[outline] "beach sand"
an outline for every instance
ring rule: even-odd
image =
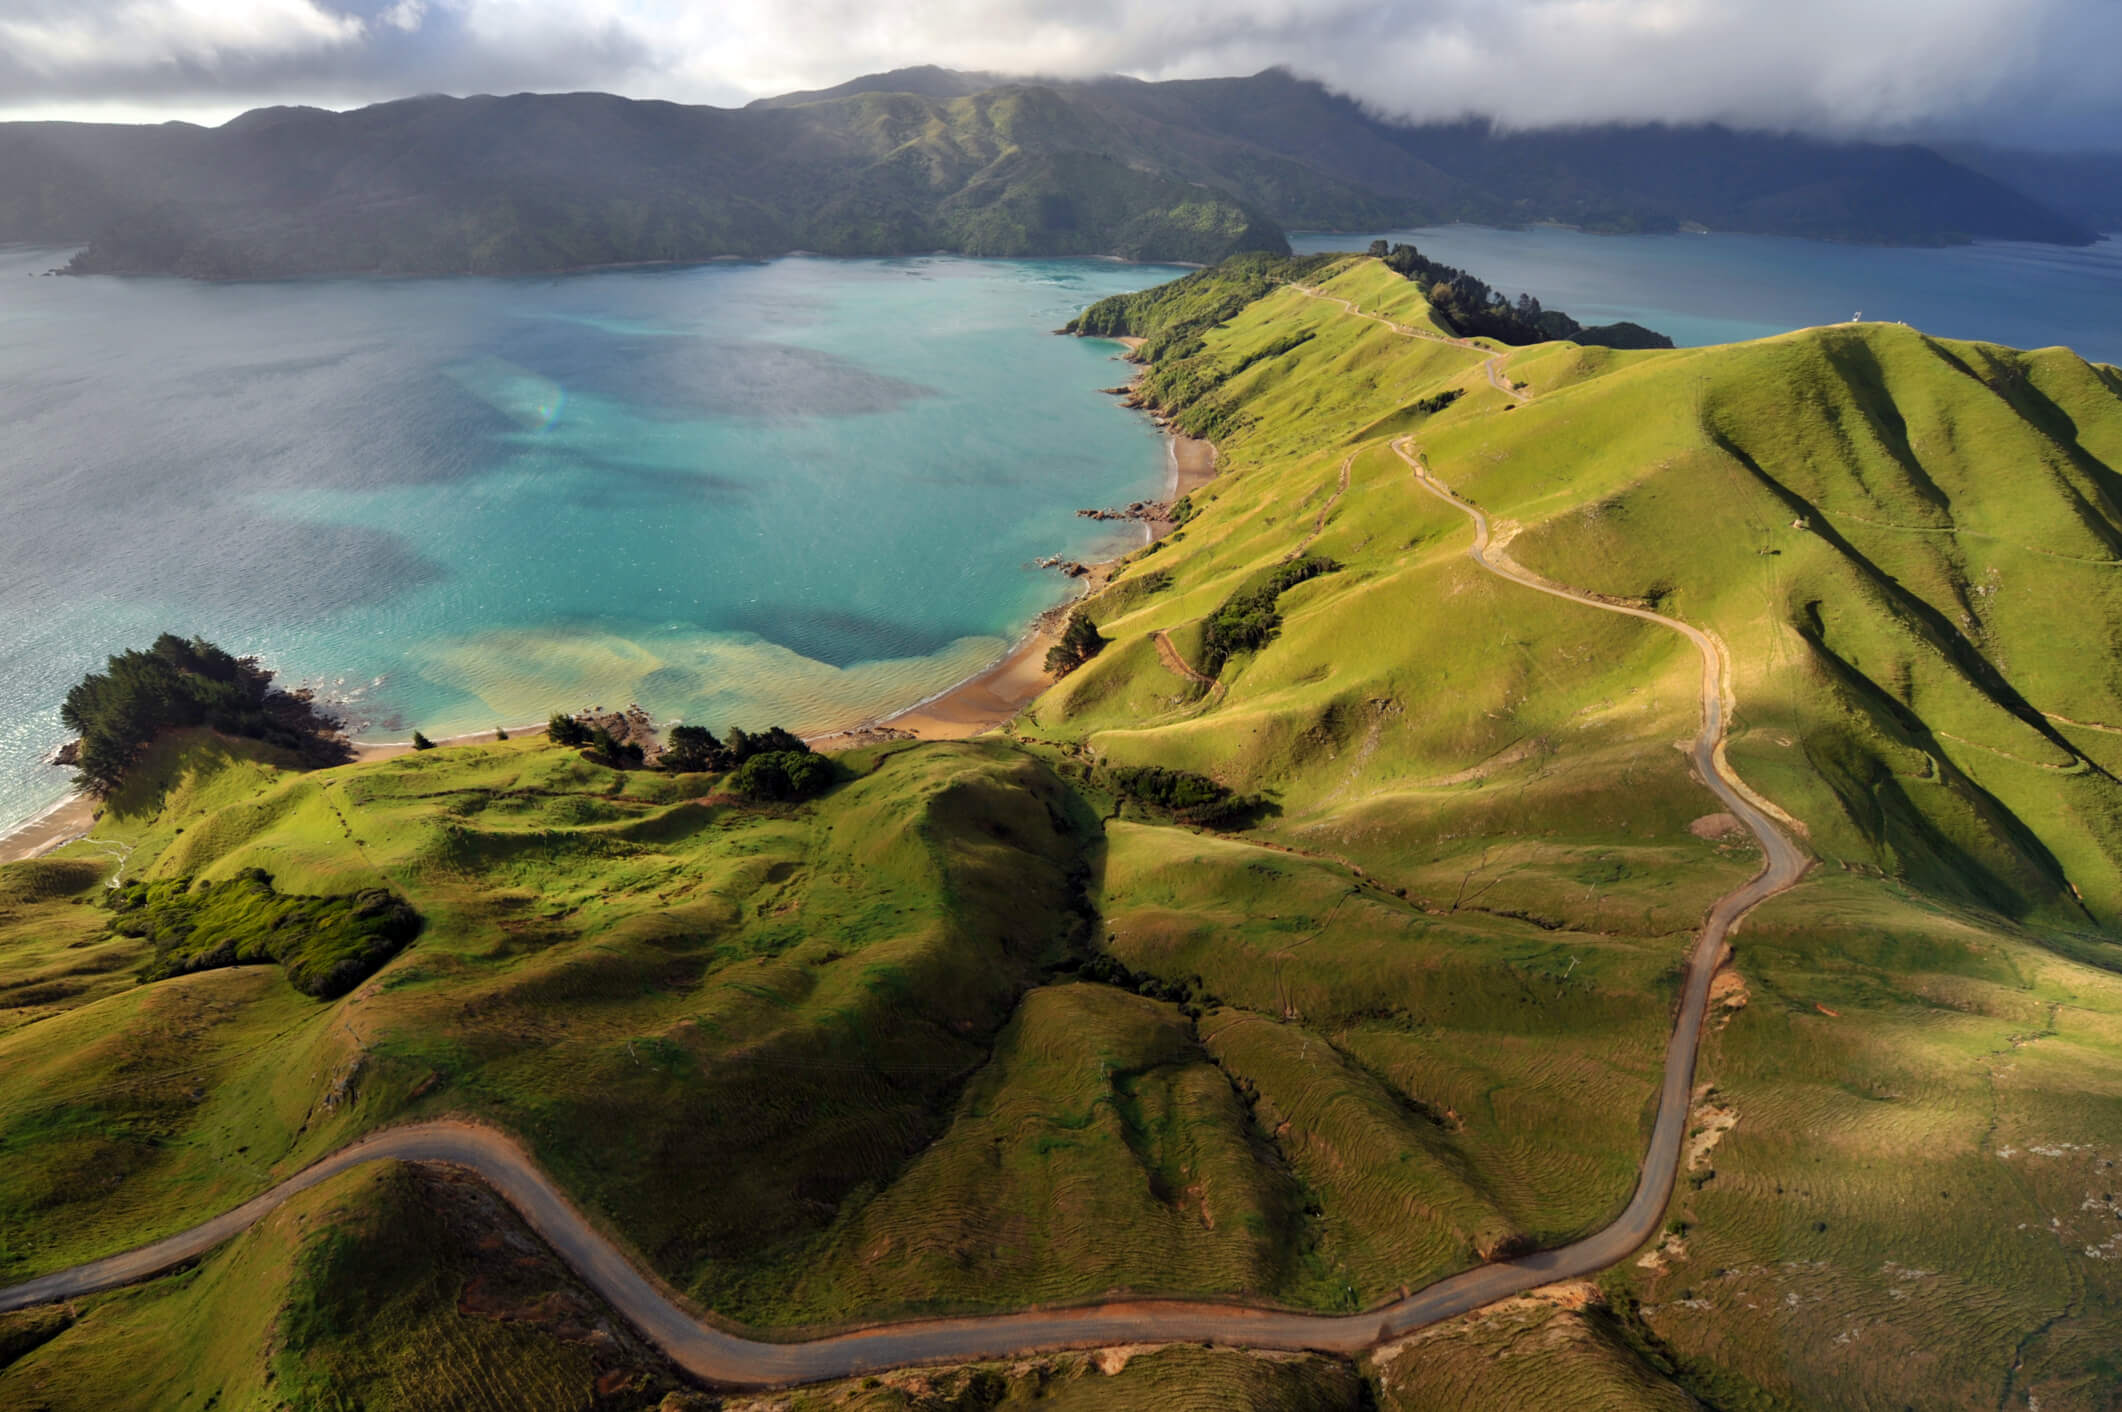
[[[1042,614],[1029,634],[1000,662],[929,701],[865,727],[820,738],[813,743],[827,750],[848,748],[888,738],[964,739],[1007,724],[1052,683],[1043,664],[1073,606],[1073,601]],[[1211,442],[1169,432],[1170,470],[1166,500],[1175,500],[1210,482],[1217,473],[1215,449]],[[1105,586],[1118,566],[1117,561],[1094,566],[1085,582],[1084,597]],[[1151,540],[1160,539],[1176,528],[1170,520],[1145,521]]]
[[[0,840],[0,863],[8,863],[36,857],[87,835],[91,830],[95,816],[94,802],[83,796],[75,795]]]
[[[1026,636],[1002,661],[931,699],[880,721],[876,726],[823,738],[816,743],[829,750],[865,743],[865,737],[898,735],[924,739],[964,739],[1006,724],[1052,683],[1043,666],[1048,650],[1056,643],[1075,600],[1043,613]],[[1094,592],[1109,580],[1114,564],[1096,566],[1085,580],[1085,594]]]

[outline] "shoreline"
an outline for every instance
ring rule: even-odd
[[[820,750],[839,750],[893,739],[964,740],[1007,724],[1053,683],[1044,670],[1045,654],[1056,642],[1071,610],[1108,584],[1125,555],[1093,565],[1078,595],[1037,615],[1009,651],[988,666],[933,695],[892,714],[807,739]],[[73,793],[0,838],[0,865],[35,858],[89,835],[96,817],[96,801]],[[1211,482],[1218,473],[1216,447],[1206,440],[1184,436],[1156,418],[1166,444],[1166,501],[1174,501]],[[355,763],[379,760],[412,753],[411,740],[351,744]],[[1163,538],[1176,528],[1170,520],[1145,521],[1145,544]],[[437,746],[493,739],[490,729],[436,739]],[[511,739],[544,734],[545,724],[504,728]],[[1142,344],[1141,338],[1114,339],[1132,352]]]
[[[1126,555],[1092,565],[1078,595],[1039,614],[1016,644],[996,662],[935,695],[891,715],[809,739],[821,749],[847,749],[894,739],[943,740],[968,739],[1007,724],[1054,682],[1043,669],[1046,653],[1056,642],[1071,610],[1107,585]],[[1219,473],[1214,443],[1180,434],[1154,413],[1150,415],[1166,441],[1166,501],[1174,501],[1211,482]],[[1165,537],[1177,527],[1168,519],[1144,521],[1145,544]],[[1114,340],[1133,353],[1145,340],[1125,336]],[[1139,368],[1130,380],[1130,386],[1143,375]]]
[[[39,857],[89,835],[97,815],[96,801],[79,793],[70,793],[0,838],[0,864],[19,862]]]

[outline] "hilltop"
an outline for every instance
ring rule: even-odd
[[[465,1117],[513,1134],[601,1231],[713,1317],[786,1331],[1139,1292],[1205,1294],[1336,1313],[1605,1226],[1630,1195],[1694,930],[1762,861],[1675,748],[1697,731],[1701,661],[1671,630],[1502,581],[1467,559],[1467,518],[1417,482],[1417,465],[1489,515],[1498,552],[1536,576],[1699,626],[1729,657],[1730,764],[1816,859],[1806,879],[1746,918],[1713,993],[1680,1182],[1656,1246],[1599,1276],[1432,1328],[1359,1359],[1258,1359],[1231,1347],[1033,1359],[821,1389],[812,1405],[1171,1405],[1177,1388],[1246,1407],[1309,1406],[1642,1406],[2099,1405],[2122,1283],[2110,1173],[2122,1112],[2122,666],[2112,634],[2122,553],[2122,372],[2078,359],[1849,324],[1718,349],[1639,350],[1471,339],[1384,262],[1254,255],[1086,313],[1092,328],[1146,339],[1140,397],[1217,440],[1222,471],[1083,608],[1106,643],[1001,732],[971,743],[875,745],[843,755],[844,783],[797,807],[733,799],[717,778],[615,770],[551,742],[512,739],[328,769],[202,732],[164,737],[85,842],[0,875],[0,1287],[190,1225],[365,1132],[416,1118]],[[183,1273],[1,1325],[0,1399],[87,1405],[323,1388],[404,1403],[427,1368],[464,1369],[469,1405],[654,1404],[673,1380],[507,1216],[442,1178],[393,1167],[339,1176]],[[388,889],[423,919],[419,936],[341,1000],[312,999],[270,966],[133,980],[152,956],[98,901],[112,877],[172,894],[254,874],[303,898]],[[1192,824],[1174,803],[1214,797],[1242,806]]]
[[[76,271],[242,277],[330,273],[503,273],[806,251],[836,254],[1102,255],[1209,263],[1237,251],[1285,249],[1286,228],[1366,229],[1457,220],[1512,224],[1551,219],[1604,231],[1674,230],[1684,224],[1840,240],[1933,244],[1981,238],[2086,243],[2093,232],[2008,186],[1919,147],[1842,143],[1705,128],[1605,128],[1506,133],[1481,123],[1403,127],[1283,71],[1197,82],[1037,81],[918,68],[729,110],[586,94],[414,98],[341,113],[303,108],[259,109],[218,127],[0,123],[0,241],[85,244]]]

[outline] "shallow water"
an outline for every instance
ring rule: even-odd
[[[1936,249],[1864,247],[1745,235],[1603,236],[1550,227],[1510,230],[1458,225],[1410,230],[1292,236],[1298,252],[1362,249],[1377,238],[1412,243],[1430,257],[1462,268],[1513,297],[1524,291],[1590,325],[1632,319],[1689,346],[1744,340],[1852,318],[1903,321],[1937,336],[1996,341],[2025,349],[2063,344],[2096,361],[2122,363],[2122,238],[2079,249],[2003,242]]]
[[[64,736],[56,711],[67,687],[106,655],[167,630],[204,634],[344,703],[362,739],[436,736],[541,720],[554,709],[637,701],[665,719],[830,730],[912,704],[983,667],[1069,584],[1030,562],[1048,553],[1093,560],[1131,544],[1140,531],[1075,518],[1073,510],[1155,495],[1167,471],[1163,439],[1096,389],[1125,380],[1114,345],[1049,333],[1089,301],[1170,278],[1174,269],[1090,261],[784,260],[512,280],[472,279],[205,284],[163,279],[35,278],[64,252],[0,249],[0,830],[23,821],[64,792],[65,774],[38,763]]]

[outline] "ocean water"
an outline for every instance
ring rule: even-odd
[[[1169,279],[1174,269],[1091,261],[779,260],[548,278],[202,284],[169,279],[37,278],[66,252],[0,249],[0,830],[23,822],[64,794],[66,773],[40,763],[65,736],[56,711],[67,688],[107,655],[167,631],[203,634],[343,703],[360,739],[393,740],[541,721],[554,709],[638,702],[665,719],[823,731],[913,705],[996,660],[1034,614],[1070,595],[1068,581],[1031,563],[1046,554],[1094,560],[1137,542],[1139,530],[1076,518],[1073,510],[1152,496],[1165,484],[1166,446],[1146,420],[1097,392],[1126,378],[1113,344],[1050,333],[1093,299]]]
[[[2122,237],[2079,249],[2008,242],[1933,249],[1879,248],[1736,234],[1605,236],[1549,227],[1509,230],[1455,225],[1411,230],[1292,236],[1298,252],[1362,249],[1378,238],[1414,244],[1430,257],[1460,267],[1512,296],[1524,291],[1588,324],[1632,319],[1689,346],[1744,340],[1849,319],[1903,321],[1937,336],[1994,341],[2027,349],[2063,344],[2098,362],[2122,363]]]

